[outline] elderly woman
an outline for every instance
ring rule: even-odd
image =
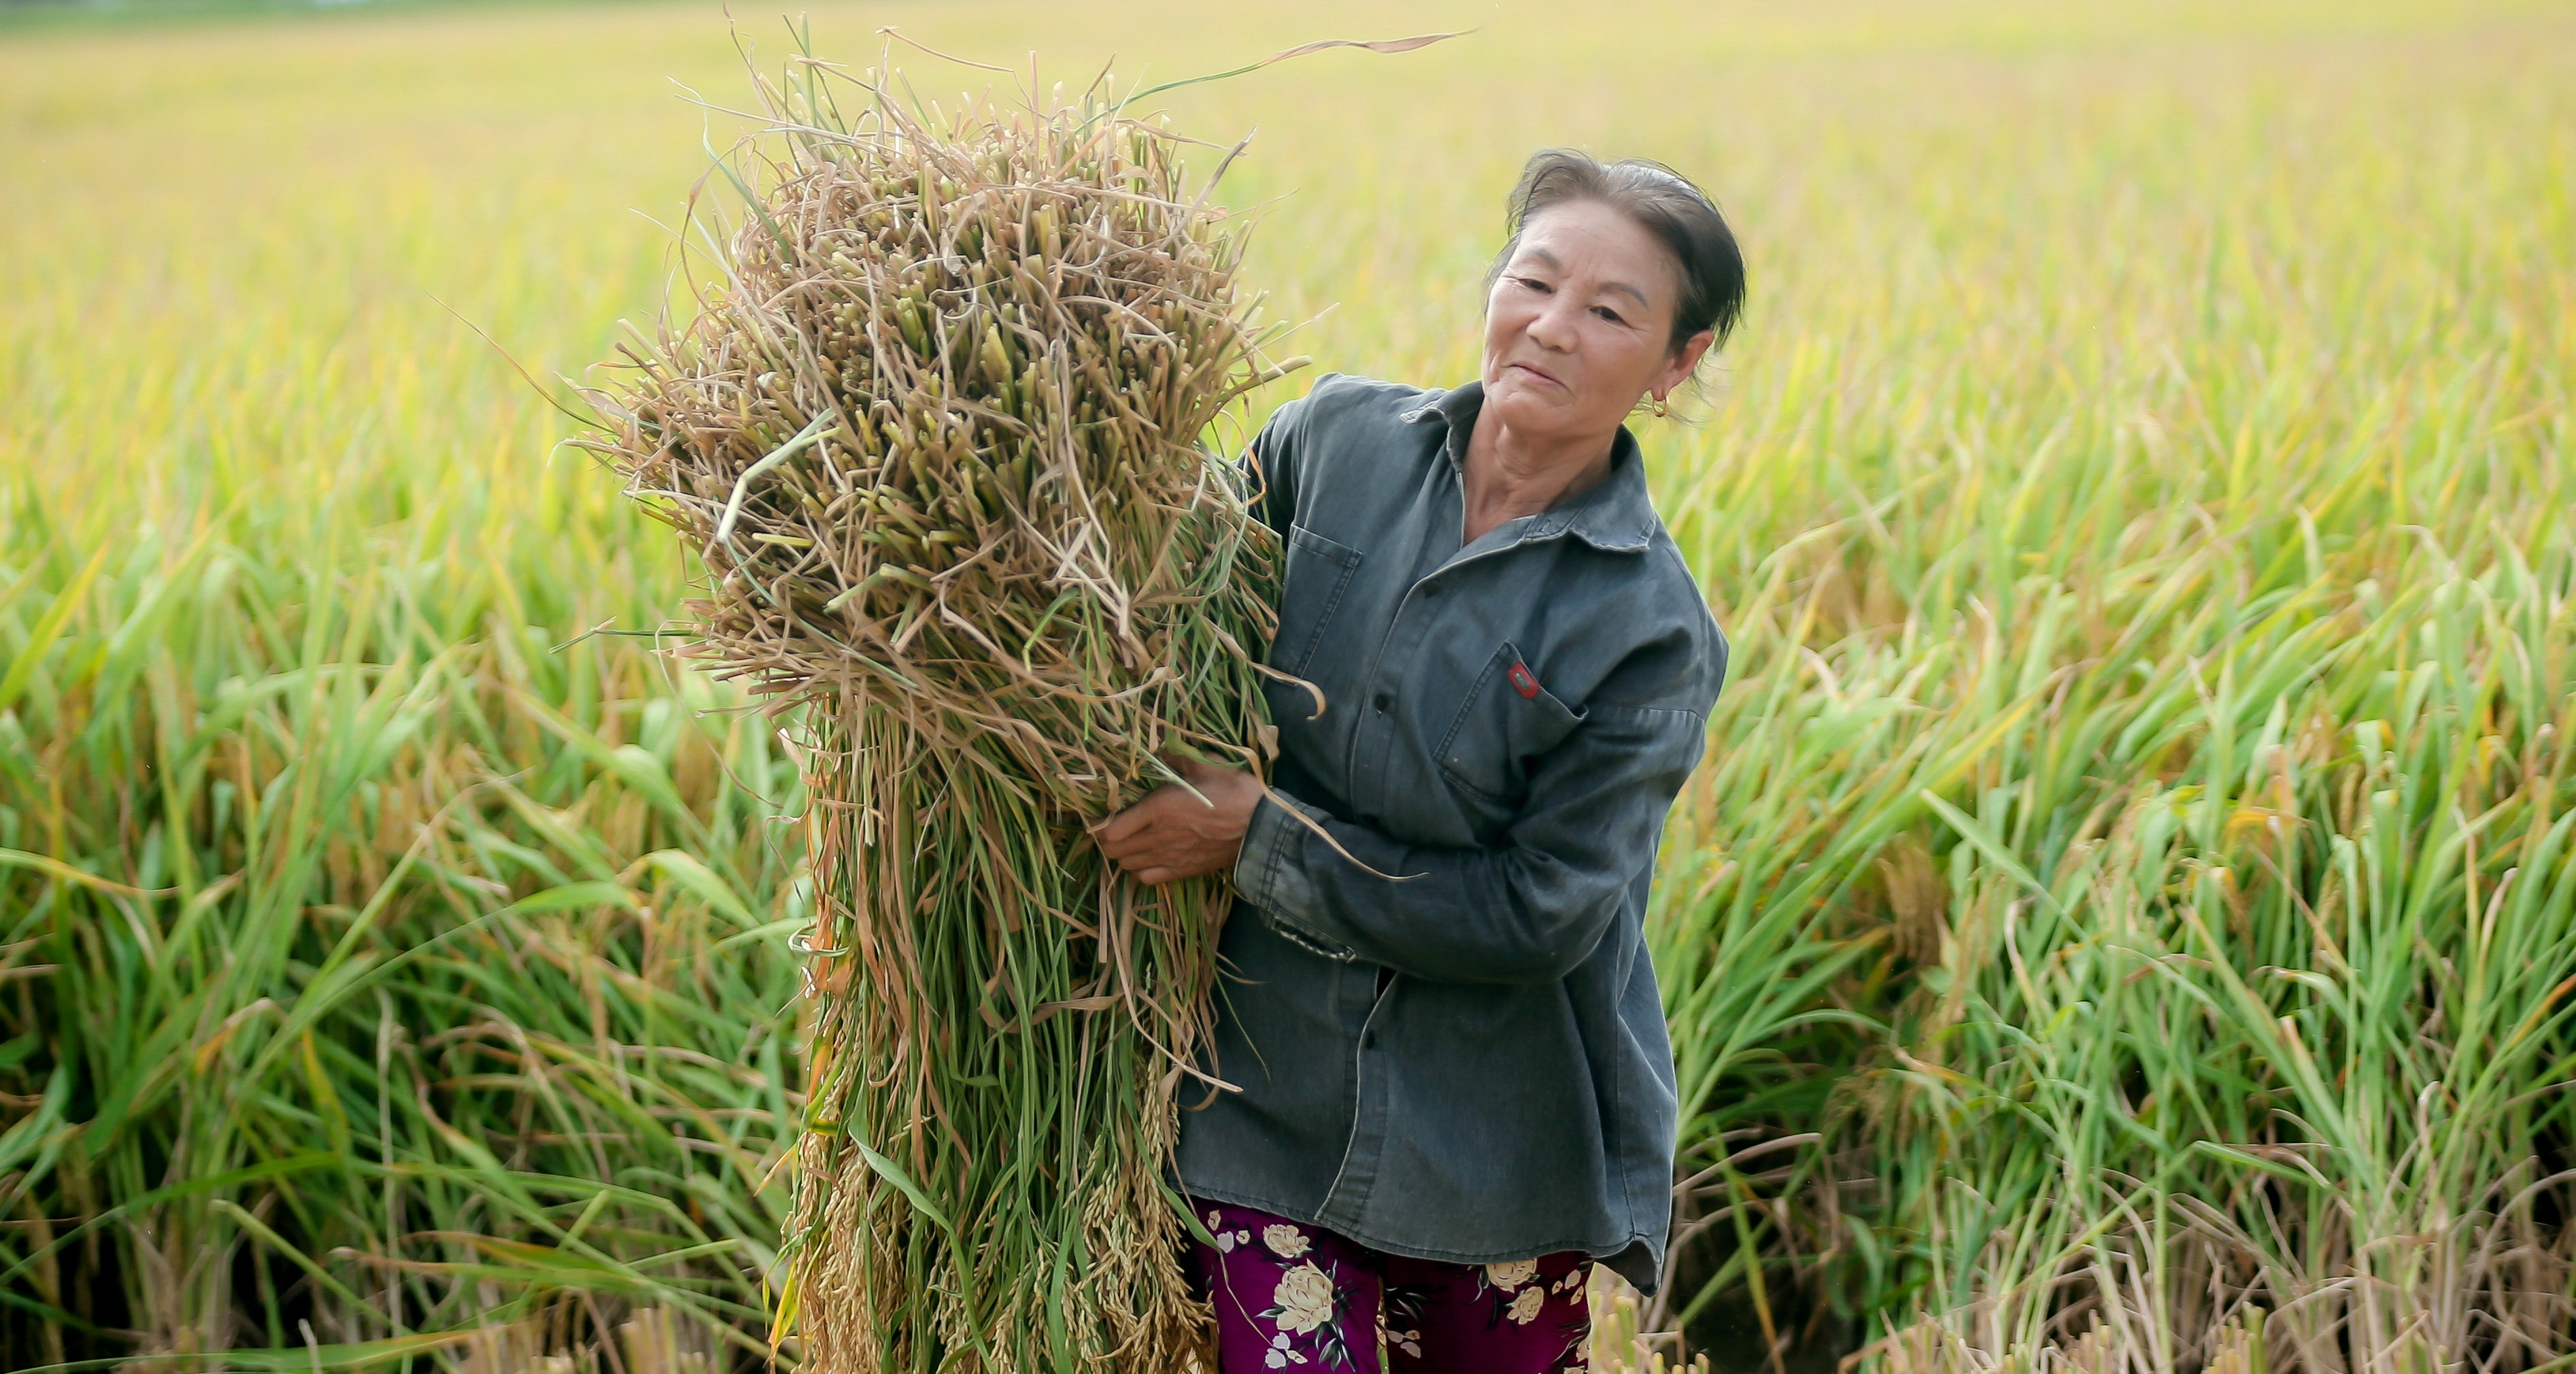
[[[1701,752],[1727,645],[1649,498],[1640,451],[1622,421],[1681,387],[1739,316],[1744,272],[1732,234],[1707,196],[1666,168],[1550,150],[1533,157],[1510,201],[1509,238],[1491,274],[1480,381],[1445,391],[1332,375],[1272,417],[1252,448],[1266,484],[1260,511],[1287,548],[1273,668],[1305,683],[1272,687],[1280,751],[1271,791],[1241,772],[1197,766],[1102,829],[1103,851],[1147,884],[1230,869],[1243,904],[1220,938],[1226,971],[1211,1072],[1239,1088],[1184,1116],[1178,1170],[1213,1243],[1194,1242],[1195,1265],[1215,1305],[1222,1370],[1580,1371],[1590,1330],[1584,1288],[1595,1259],[1651,1292],[1667,1238],[1676,1105],[1673,1063],[1640,924],[1665,814]]]

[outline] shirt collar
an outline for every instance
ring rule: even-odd
[[[1604,551],[1633,552],[1648,548],[1659,525],[1646,485],[1641,450],[1624,424],[1614,436],[1610,475],[1590,489],[1531,518],[1521,537],[1522,543],[1568,533]],[[1446,422],[1443,450],[1454,469],[1461,467],[1482,404],[1483,388],[1480,380],[1450,390],[1430,392],[1418,406],[1402,413],[1401,420],[1408,423]]]

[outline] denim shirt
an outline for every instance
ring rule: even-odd
[[[1264,519],[1283,535],[1287,563],[1271,666],[1314,687],[1274,681],[1267,690],[1279,744],[1274,791],[1254,812],[1234,875],[1241,900],[1224,930],[1211,1074],[1239,1088],[1184,1111],[1177,1169],[1190,1193],[1303,1220],[1391,1254],[1485,1264],[1583,1250],[1653,1292],[1668,1234],[1677,1102],[1669,1040],[1641,927],[1658,841],[1671,803],[1701,754],[1728,647],[1648,495],[1637,444],[1621,430],[1606,480],[1544,512],[1506,522],[1462,548],[1461,468],[1483,389],[1433,391],[1335,375],[1280,410],[1256,439]]]

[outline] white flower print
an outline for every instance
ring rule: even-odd
[[[1331,1319],[1334,1293],[1330,1278],[1310,1260],[1290,1269],[1281,1279],[1274,1293],[1275,1321],[1282,1331],[1299,1335],[1310,1333]]]
[[[1485,1265],[1487,1279],[1495,1286],[1507,1292],[1519,1289],[1535,1277],[1537,1270],[1537,1260],[1527,1259]]]
[[[1517,1324],[1526,1325],[1535,1320],[1540,1313],[1546,1296],[1542,1288],[1534,1285],[1521,1289],[1505,1313]]]
[[[1308,1362],[1305,1357],[1290,1348],[1290,1338],[1284,1333],[1274,1335],[1270,1348],[1264,1352],[1265,1367],[1276,1369],[1283,1368],[1292,1363],[1303,1365]]]
[[[1266,1226],[1260,1235],[1270,1250],[1283,1259],[1295,1259],[1305,1254],[1311,1246],[1310,1240],[1295,1226],[1283,1223]]]

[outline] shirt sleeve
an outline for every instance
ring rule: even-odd
[[[1285,403],[1269,417],[1238,463],[1248,490],[1256,495],[1255,514],[1283,539],[1294,519],[1296,494],[1299,484],[1299,440],[1308,400],[1301,398]]]
[[[1653,862],[1668,810],[1706,745],[1705,716],[1689,710],[1596,705],[1577,729],[1532,771],[1529,799],[1503,847],[1459,849],[1410,845],[1275,791],[1256,807],[1235,871],[1236,888],[1286,937],[1329,958],[1370,962],[1433,981],[1532,984],[1560,980],[1587,958],[1621,910],[1626,891]]]

